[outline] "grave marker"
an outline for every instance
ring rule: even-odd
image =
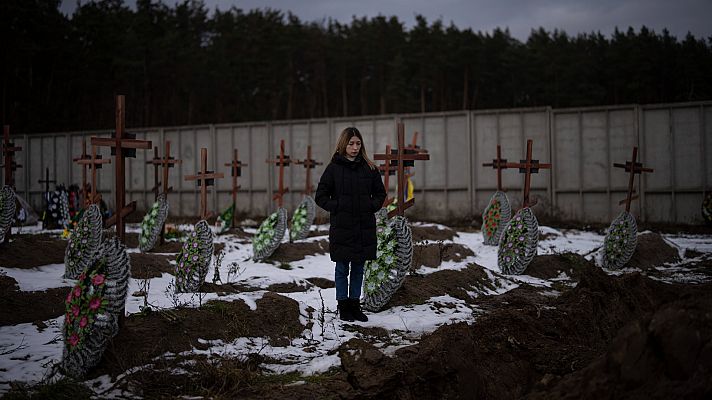
[[[21,168],[23,166],[16,163],[14,159],[15,153],[22,150],[23,147],[15,146],[13,142],[10,142],[10,125],[4,125],[3,144],[2,150],[4,159],[4,184],[12,187],[13,191],[15,189],[14,172],[17,168]]]
[[[284,140],[280,140],[280,151],[279,158],[274,160],[266,160],[267,163],[271,163],[279,167],[279,185],[278,192],[274,194],[273,199],[277,201],[278,208],[281,208],[283,204],[283,198],[284,194],[289,192],[289,189],[284,187],[284,167],[289,165],[293,162],[290,158],[290,156],[284,154],[284,146],[285,148]]]
[[[90,155],[86,154],[86,141],[83,137],[82,142],[82,152],[80,156],[73,158],[73,162],[80,164],[82,168],[82,184],[81,188],[79,192],[81,196],[80,201],[80,208],[84,207],[87,203],[87,168],[89,165],[85,163],[79,163],[79,161],[84,160],[90,159]]]
[[[236,207],[236,202],[238,190],[241,186],[238,183],[238,178],[241,177],[241,171],[243,167],[247,167],[249,164],[243,163],[239,160],[238,153],[238,149],[233,149],[233,158],[231,162],[223,164],[226,166],[231,167],[232,187],[232,201],[233,207]],[[233,209],[232,221],[232,225],[235,226],[236,222],[236,213]]]
[[[201,190],[200,203],[200,219],[207,220],[210,216],[212,214],[207,212],[207,186],[214,186],[214,180],[225,177],[223,173],[215,173],[217,172],[207,170],[207,148],[201,148],[201,168],[199,173],[195,175],[185,176],[185,181],[196,181]]]

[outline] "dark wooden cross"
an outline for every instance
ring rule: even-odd
[[[539,169],[550,169],[552,164],[543,164],[536,160],[532,159],[532,150],[533,140],[529,139],[527,141],[527,145],[526,160],[520,160],[520,163],[506,163],[506,168],[519,168],[519,172],[525,174],[525,179],[522,209],[530,206],[529,198],[531,181],[531,174],[539,172]],[[536,204],[536,200],[532,205]],[[498,154],[498,159],[500,158]]]
[[[430,160],[429,154],[418,154],[414,152],[407,152],[404,136],[404,124],[400,121],[397,125],[398,149],[394,155],[392,151],[385,154],[374,154],[374,160],[388,160],[386,161],[396,160],[398,185],[397,186],[397,207],[387,214],[389,218],[398,215],[403,216],[406,209],[411,207],[414,203],[414,198],[404,202],[403,188],[406,186],[405,167],[414,166],[414,160]]]
[[[14,161],[14,153],[22,150],[23,147],[15,146],[13,142],[10,142],[10,125],[4,125],[3,143],[2,150],[4,161],[4,184],[11,186],[14,191],[15,186],[14,177],[14,172],[17,168],[21,168],[23,166],[18,164]]]
[[[154,168],[154,187],[150,190],[154,192],[154,198],[157,198],[160,192],[160,187],[161,183],[159,180],[159,169],[161,162],[161,158],[159,157],[158,148],[157,146],[154,146],[154,158],[146,162],[146,164],[152,164]]]
[[[125,205],[125,157],[135,157],[136,149],[150,149],[152,145],[151,141],[134,139],[136,135],[125,133],[125,99],[123,95],[118,95],[116,99],[116,130],[111,138],[102,138],[92,137],[91,144],[97,146],[105,146],[111,148],[111,154],[115,156],[115,179],[116,209],[114,215],[106,221],[105,226],[109,227],[116,223],[117,235],[122,243],[125,243],[125,233],[124,218],[136,210],[136,201],[132,201],[129,205]]]
[[[384,177],[384,185],[386,193],[386,197],[382,206],[385,207],[392,202],[393,198],[389,197],[389,190],[390,176],[396,174],[397,167],[397,162],[394,160],[385,160],[385,162],[378,166],[379,171]],[[390,143],[389,145],[386,145],[386,150],[385,154],[392,154]]]
[[[49,184],[52,183],[56,183],[56,180],[50,180],[49,177],[49,169],[50,168],[46,167],[45,179],[43,181],[42,179],[38,180],[38,183],[41,184],[45,183],[45,193],[48,193],[49,191]]]
[[[311,195],[314,189],[311,180],[311,170],[315,168],[318,165],[323,165],[323,162],[318,162],[312,158],[312,149],[311,145],[308,145],[307,150],[307,158],[304,160],[296,160],[295,163],[301,165],[303,165],[306,170],[306,181],[304,194],[307,196]]]
[[[81,163],[78,161],[86,160],[90,159],[90,155],[86,154],[86,140],[82,138],[82,152],[80,156],[73,158],[73,162],[80,164],[82,168],[82,184],[80,192],[81,197],[80,203],[82,208],[87,202],[87,167],[90,165],[87,163]]]
[[[238,190],[241,186],[238,183],[238,179],[241,175],[241,171],[242,167],[247,167],[249,164],[243,163],[239,160],[238,153],[238,149],[234,149],[233,153],[233,158],[231,162],[223,164],[226,166],[231,167],[232,185],[232,203],[235,208]],[[234,227],[236,223],[237,213],[233,209],[232,223]]]
[[[191,181],[195,180],[201,189],[200,206],[200,219],[208,219],[210,215],[207,210],[207,187],[214,185],[214,180],[225,177],[223,173],[215,173],[217,172],[207,170],[207,148],[201,148],[201,166],[200,173],[195,175],[186,176],[183,178],[187,181]]]
[[[111,163],[111,159],[103,159],[101,155],[97,155],[97,150],[95,145],[92,145],[92,154],[88,158],[76,160],[76,163],[81,165],[84,167],[88,166],[91,171],[91,184],[89,194],[84,200],[84,205],[87,206],[94,203],[99,203],[100,197],[98,194],[96,179],[96,169],[101,169],[103,164]]]
[[[284,154],[284,146],[285,148],[284,140],[280,140],[280,154],[278,159],[272,160],[266,160],[267,163],[273,164],[279,167],[279,187],[278,192],[274,194],[273,199],[277,201],[278,207],[282,208],[283,202],[283,198],[284,194],[289,192],[289,189],[284,187],[284,167],[289,165],[293,162],[290,158],[290,156]]]
[[[626,199],[620,201],[619,205],[626,204],[626,212],[630,211],[631,202],[639,197],[638,195],[634,195],[635,192],[633,187],[634,183],[635,174],[641,174],[645,172],[651,173],[655,171],[651,168],[644,168],[642,163],[637,162],[637,154],[638,148],[633,146],[632,161],[628,161],[624,164],[614,163],[614,167],[623,168],[627,172],[629,172],[629,180],[628,191]]]
[[[502,183],[502,169],[508,169],[507,160],[501,158],[501,146],[497,144],[497,158],[490,163],[484,163],[481,165],[485,167],[490,166],[497,171],[497,191],[503,192]]]

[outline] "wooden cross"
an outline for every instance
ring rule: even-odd
[[[125,243],[125,233],[124,218],[135,210],[136,206],[136,201],[132,201],[129,205],[125,205],[125,157],[135,157],[136,149],[150,149],[152,145],[151,141],[135,139],[135,135],[125,133],[125,99],[123,95],[118,95],[116,107],[116,130],[112,138],[102,138],[92,137],[91,144],[97,146],[104,146],[111,147],[111,152],[115,157],[115,176],[116,212],[106,222],[106,227],[111,227],[115,222],[117,231],[117,235],[122,243]]]
[[[241,171],[242,167],[247,167],[249,164],[243,163],[239,160],[238,153],[238,149],[234,149],[233,160],[229,163],[224,163],[225,166],[231,167],[232,185],[232,203],[236,208],[236,202],[238,189],[241,187],[238,183],[238,179],[241,175]],[[233,210],[232,223],[234,227],[236,224],[236,214]]]
[[[74,161],[84,167],[88,166],[91,171],[91,183],[89,195],[87,198],[85,195],[84,203],[86,207],[91,204],[100,202],[100,197],[97,192],[96,173],[96,169],[101,169],[103,164],[111,163],[111,159],[103,159],[101,154],[97,155],[96,146],[92,144],[92,154],[87,158],[77,159],[79,160]]]
[[[49,169],[50,168],[46,167],[45,179],[43,181],[42,179],[38,180],[38,183],[41,184],[45,183],[45,193],[48,193],[49,191],[49,184],[52,183],[56,183],[56,180],[50,180],[49,177]]]
[[[22,150],[23,147],[15,146],[13,142],[10,142],[10,125],[4,125],[4,130],[2,151],[4,158],[4,184],[10,186],[14,189],[15,185],[14,178],[14,172],[17,168],[21,168],[23,166],[18,164],[14,161],[14,153]]]
[[[386,193],[386,197],[382,206],[385,207],[392,202],[393,198],[389,197],[389,179],[390,175],[395,175],[397,170],[396,165],[397,165],[396,161],[392,160],[385,160],[385,162],[378,166],[379,171],[384,177],[384,185]],[[386,150],[385,154],[392,154],[391,145],[386,145]]]
[[[642,174],[642,172],[647,172],[651,173],[655,171],[651,168],[644,168],[642,163],[637,162],[637,154],[638,148],[633,146],[632,161],[628,161],[624,164],[614,163],[614,167],[623,168],[627,172],[629,172],[629,180],[628,191],[626,199],[620,201],[619,205],[626,204],[626,212],[630,211],[631,202],[639,197],[638,195],[634,195],[634,189],[633,187],[635,174]]]
[[[497,169],[497,191],[503,192],[502,183],[502,169],[508,169],[507,160],[501,158],[501,146],[497,144],[497,158],[490,163],[483,163],[482,166],[486,167],[491,165],[493,169]]]
[[[295,163],[298,164],[303,165],[307,172],[306,181],[304,195],[309,196],[313,191],[313,186],[311,183],[311,170],[315,168],[318,165],[323,165],[323,163],[315,161],[312,157],[312,149],[311,145],[308,145],[307,150],[307,158],[304,160],[296,160]]]
[[[532,160],[532,150],[533,140],[529,139],[527,141],[527,147],[526,160],[520,160],[520,163],[507,163],[505,164],[507,168],[519,168],[519,172],[525,174],[524,196],[522,208],[530,207],[529,196],[531,181],[531,173],[539,173],[539,169],[550,169],[552,164],[545,164],[539,163],[539,160]],[[534,201],[532,205],[537,204]],[[498,159],[500,158],[498,154]]]
[[[201,148],[201,168],[199,174],[183,177],[187,181],[191,181],[195,180],[201,189],[200,210],[200,219],[208,219],[210,215],[207,210],[207,187],[214,185],[214,180],[225,177],[223,173],[215,173],[217,172],[207,170],[207,148]]]
[[[401,193],[396,193],[397,199],[397,205],[395,209],[388,213],[389,218],[395,215],[399,215],[403,216],[406,209],[411,207],[414,203],[414,198],[404,202],[404,197],[402,191],[406,184],[405,167],[414,166],[414,160],[430,160],[429,154],[419,154],[412,152],[407,152],[404,142],[404,124],[400,121],[397,125],[398,149],[395,155],[393,152],[382,154],[374,154],[374,160],[396,160],[398,187],[397,192],[401,191]]]
[[[154,146],[154,158],[146,162],[146,164],[152,164],[154,168],[154,187],[150,190],[154,192],[154,197],[157,198],[160,192],[160,188],[161,182],[159,182],[159,174],[158,170],[161,163],[161,158],[159,157],[158,148],[157,146]]]
[[[169,193],[174,189],[168,186],[169,169],[174,168],[176,164],[182,164],[182,160],[171,156],[170,153],[170,141],[165,141],[165,154],[163,158],[158,156],[158,146],[154,147],[154,158],[146,163],[154,165],[154,177],[156,184],[152,190],[156,190],[156,197],[160,193],[159,190],[161,184],[158,177],[158,167],[162,166],[162,193]]]
[[[289,189],[284,187],[284,167],[289,166],[292,162],[289,156],[284,154],[284,146],[285,148],[284,140],[280,140],[280,154],[278,159],[272,160],[266,160],[266,162],[279,166],[279,188],[277,193],[273,195],[273,200],[276,200],[279,208],[281,208],[283,204],[283,198],[284,194],[289,192]]]
[[[83,205],[88,204],[87,197],[87,167],[90,165],[87,163],[81,163],[79,162],[83,160],[87,160],[91,158],[86,152],[86,140],[82,138],[82,152],[80,156],[73,158],[73,162],[80,164],[82,167],[82,187],[80,191],[81,199],[79,203]]]

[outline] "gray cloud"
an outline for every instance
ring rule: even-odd
[[[270,8],[285,11],[290,11],[304,21],[321,21],[330,18],[347,23],[351,21],[353,16],[360,17],[388,16],[395,15],[409,28],[415,23],[415,14],[421,14],[431,21],[440,19],[447,25],[453,23],[460,28],[471,28],[476,31],[490,32],[495,28],[508,28],[513,36],[525,41],[531,30],[540,27],[550,30],[559,29],[573,35],[580,33],[600,32],[605,35],[610,35],[616,27],[624,31],[630,26],[637,30],[644,25],[658,32],[665,28],[679,38],[683,38],[688,31],[700,38],[712,37],[712,0],[594,0],[398,0],[204,0],[208,8],[226,10],[233,6],[246,10],[257,8]],[[68,13],[73,10],[76,0],[63,0],[62,10]],[[164,0],[167,5],[176,4],[174,0]],[[127,0],[126,4],[135,4],[134,0]]]

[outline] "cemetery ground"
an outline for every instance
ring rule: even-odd
[[[599,267],[605,226],[581,227],[554,221],[541,221],[538,255],[523,275],[501,275],[497,266],[497,247],[483,245],[478,225],[413,223],[414,259],[410,275],[382,311],[368,314],[369,323],[343,323],[337,317],[332,263],[328,254],[328,225],[315,225],[309,238],[295,243],[284,242],[266,262],[252,262],[250,237],[258,224],[250,222],[215,239],[220,281],[213,282],[215,271],[212,267],[199,294],[173,294],[173,270],[181,238],[171,239],[147,254],[137,251],[138,224],[128,223],[126,236],[132,267],[125,323],[104,354],[103,360],[84,381],[74,382],[55,372],[54,365],[61,360],[64,299],[75,281],[62,279],[65,244],[58,231],[42,231],[38,228],[13,228],[12,242],[4,245],[0,254],[0,391],[8,398],[48,397],[151,398],[190,396],[217,398],[568,398],[698,398],[712,394],[712,228],[701,227],[641,226],[636,252],[624,270],[612,271]],[[178,225],[178,232],[188,232],[193,225]]]

